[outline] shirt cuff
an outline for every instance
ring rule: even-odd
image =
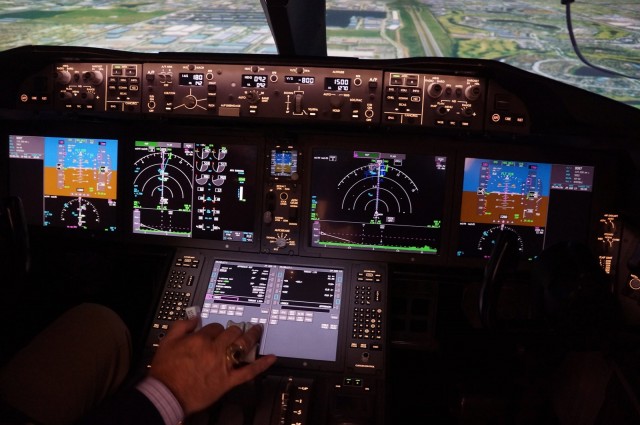
[[[184,412],[178,401],[169,388],[160,381],[147,375],[141,382],[137,384],[136,389],[146,396],[153,404],[157,409],[166,425],[175,425],[180,423],[184,418]]]

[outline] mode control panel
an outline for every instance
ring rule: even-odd
[[[27,110],[117,114],[126,113],[127,117],[148,116],[206,119],[283,121],[289,123],[345,123],[357,125],[418,127],[480,133],[485,131],[527,134],[530,130],[527,108],[516,95],[498,86],[494,81],[471,72],[443,74],[430,73],[416,65],[415,70],[397,71],[380,68],[358,68],[296,64],[289,65],[260,63],[110,62],[79,62],[54,62],[24,78],[15,88],[16,105]]]
[[[329,68],[316,67],[226,64],[145,63],[143,68],[145,89],[143,93],[143,112],[179,115],[234,117],[283,118],[321,121],[372,122],[378,119],[382,72],[377,70]]]
[[[469,129],[476,131],[481,130],[483,126],[484,106],[486,88],[484,80],[478,77],[408,73],[386,72],[384,78],[383,122],[389,124],[417,125],[431,127],[443,127]]]

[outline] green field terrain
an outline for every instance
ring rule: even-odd
[[[166,14],[165,12],[150,12],[152,13],[139,12],[129,8],[121,7],[112,9],[84,9],[68,11],[27,11],[1,14],[0,18],[5,19],[34,20],[44,20],[51,25],[59,25],[72,24],[81,25],[94,24],[107,25],[111,24],[124,25],[128,25],[143,21]]]

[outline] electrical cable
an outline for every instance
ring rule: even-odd
[[[588,66],[598,70],[605,73],[610,74],[621,77],[633,79],[640,79],[639,77],[625,74],[612,70],[598,66],[593,64],[585,58],[582,54],[580,50],[574,34],[572,23],[570,5],[575,0],[561,0],[561,4],[566,5],[566,22],[569,35],[574,51],[578,57],[582,62]]]

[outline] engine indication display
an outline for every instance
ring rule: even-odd
[[[441,243],[441,228],[444,209],[446,162],[447,158],[443,156],[328,149],[317,148],[313,153],[311,193],[311,206],[312,246],[318,247],[412,253],[417,254],[438,254]]]

